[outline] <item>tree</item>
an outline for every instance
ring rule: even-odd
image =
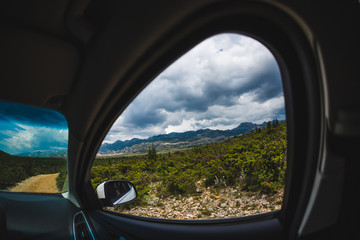
[[[256,133],[260,133],[261,132],[261,128],[257,126],[256,129]]]
[[[148,155],[148,159],[152,160],[156,160],[157,156],[156,150],[154,146],[152,144],[151,148],[149,145]]]

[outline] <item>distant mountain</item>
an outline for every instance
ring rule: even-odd
[[[195,131],[189,131],[181,133],[175,133],[163,134],[147,138],[148,139],[141,139],[135,138],[130,140],[122,141],[119,140],[113,143],[103,143],[99,150],[99,154],[104,155],[114,154],[135,153],[144,153],[148,151],[149,146],[153,146],[159,151],[174,149],[181,149],[190,148],[196,146],[201,146],[212,143],[222,141],[229,138],[243,134],[249,132],[257,127],[263,128],[261,127],[267,126],[265,122],[261,124],[257,124],[249,122],[243,122],[237,127],[233,129],[227,130],[217,130],[203,129]]]
[[[39,151],[29,152],[25,152],[13,155],[15,156],[19,156],[34,157],[66,157],[67,155],[67,150],[60,150],[56,151],[52,150],[37,150]]]
[[[121,150],[127,147],[131,147],[131,146],[145,142],[147,140],[143,139],[134,138],[130,140],[121,141],[119,140],[111,144],[107,143],[102,144],[99,150],[100,151],[102,152],[111,151]]]

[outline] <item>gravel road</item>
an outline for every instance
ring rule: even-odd
[[[8,190],[15,192],[22,192],[43,193],[59,193],[59,192],[56,186],[56,178],[58,177],[59,173],[54,173],[56,174],[44,174],[31,177],[19,183],[14,187]]]

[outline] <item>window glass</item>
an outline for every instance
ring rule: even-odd
[[[57,193],[68,191],[67,176],[67,158],[68,136],[68,127],[65,117],[61,114],[51,110],[24,105],[0,101],[0,190],[20,192]]]
[[[113,211],[142,216],[170,219],[205,219],[239,217],[272,211],[281,208],[283,191],[285,182],[287,141],[285,105],[280,71],[274,56],[259,42],[251,38],[237,34],[220,34],[203,41],[168,67],[131,103],[114,124],[102,143],[91,171],[91,180],[95,189],[102,181],[120,179],[132,181],[137,188],[139,196],[137,200],[129,204],[107,209]]]

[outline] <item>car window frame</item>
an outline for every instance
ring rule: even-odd
[[[296,234],[296,228],[300,223],[309,197],[321,145],[321,130],[324,125],[324,116],[321,98],[322,91],[317,68],[316,57],[313,53],[312,40],[308,33],[304,23],[296,21],[278,9],[265,4],[244,4],[245,8],[241,10],[238,5],[231,10],[227,4],[215,4],[192,15],[169,33],[150,51],[143,58],[134,69],[141,72],[128,76],[127,93],[116,96],[122,86],[121,82],[108,98],[109,107],[101,113],[106,113],[106,117],[102,119],[101,126],[95,129],[88,141],[87,147],[82,151],[86,159],[92,159],[87,167],[78,176],[78,180],[82,182],[77,189],[85,209],[99,209],[96,199],[84,200],[85,197],[95,196],[87,180],[90,172],[92,162],[101,143],[110,128],[119,115],[144,87],[159,73],[184,53],[203,40],[213,35],[229,32],[238,33],[249,36],[259,41],[269,49],[277,60],[282,76],[288,125],[288,153],[289,151],[287,181],[282,209],[271,216],[291,227],[290,234]],[[201,223],[228,223],[234,221],[239,223],[248,222],[247,218],[238,218],[234,220],[223,219],[217,220],[201,220]],[[159,220],[118,214],[117,216],[151,222],[158,222]],[[256,220],[261,221],[263,215],[256,215]],[[157,54],[155,60],[150,57],[153,53]],[[164,223],[177,220],[160,220]],[[114,109],[114,103],[122,103]],[[170,38],[171,46],[165,43]],[[79,189],[80,186],[88,190],[84,191]],[[146,64],[148,59],[152,64]],[[306,92],[306,99],[302,97]],[[302,130],[305,125],[307,131]],[[307,151],[301,151],[302,147]]]

